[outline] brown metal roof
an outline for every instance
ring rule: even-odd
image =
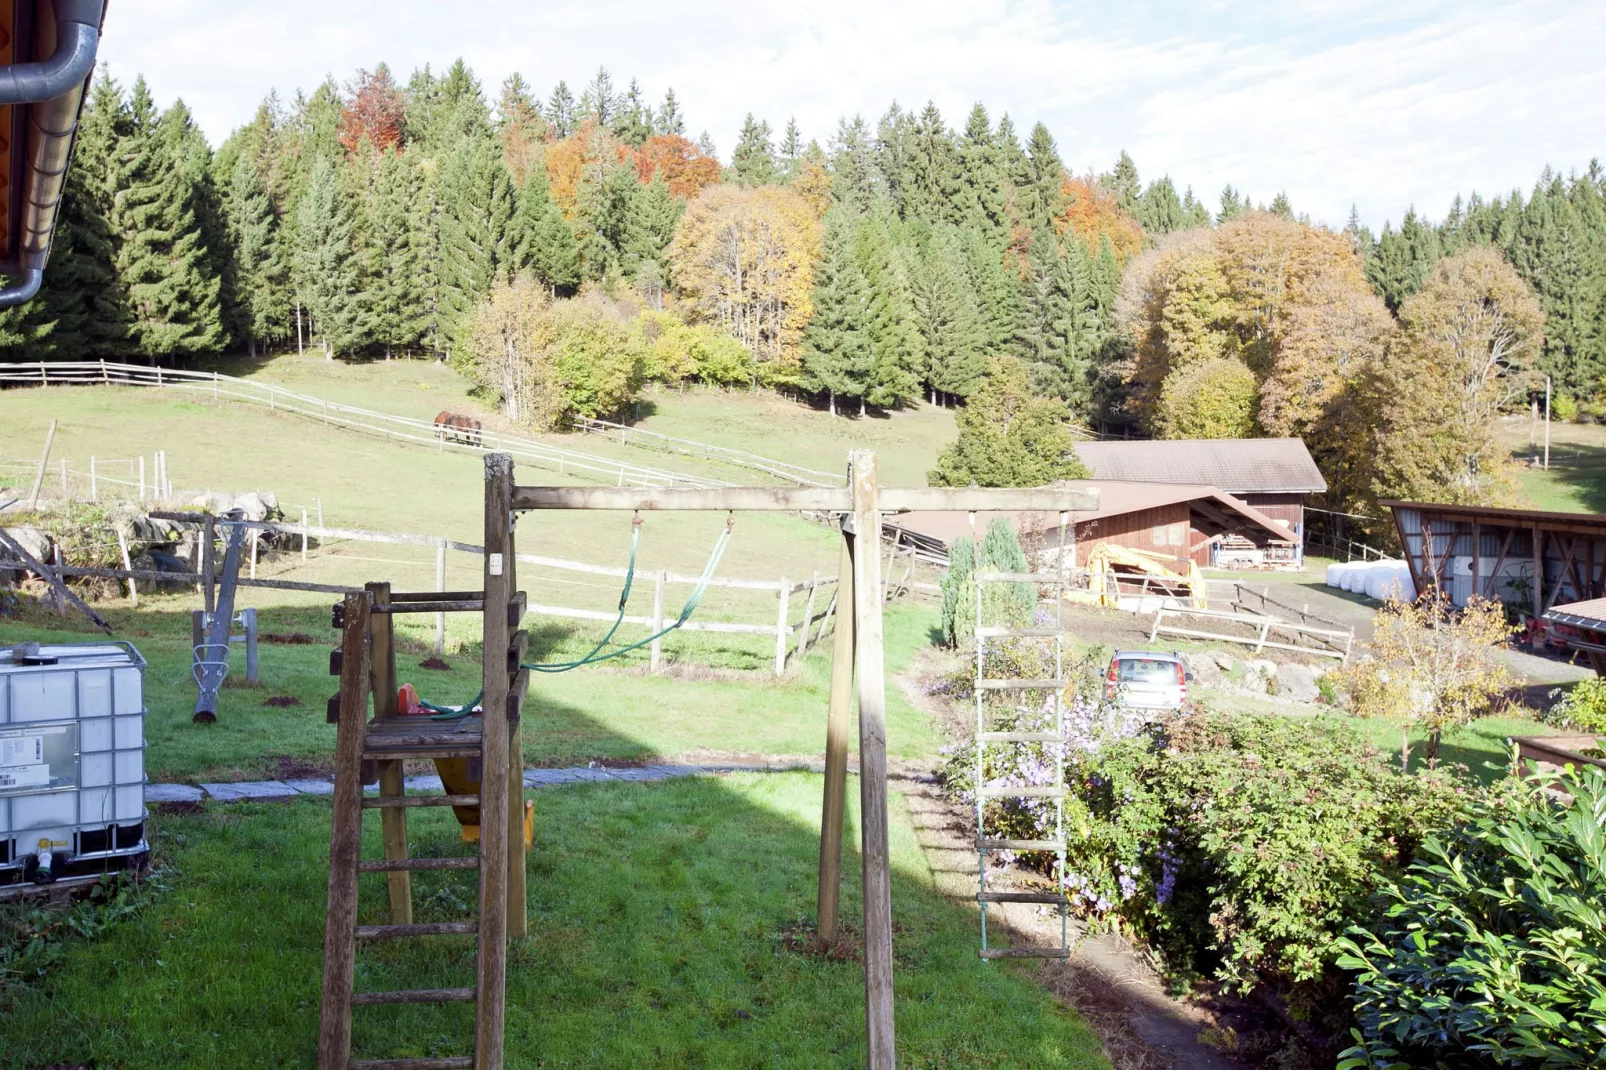
[[[1328,487],[1302,440],[1296,438],[1262,439],[1180,440],[1144,440],[1077,442],[1075,451],[1097,480],[1215,486],[1234,494],[1255,493],[1321,493]]]
[[[1245,529],[1258,528],[1273,541],[1288,543],[1293,539],[1289,528],[1237,498],[1213,486],[1161,483],[1071,480],[1057,486],[1096,488],[1099,492],[1099,508],[1093,512],[1072,514],[1077,525],[1183,501],[1237,517]],[[884,527],[889,530],[896,528],[949,548],[957,537],[973,535],[970,514],[962,511],[910,512],[885,520]],[[1006,517],[1018,531],[1042,532],[1051,545],[1058,527],[1058,514],[1046,513],[979,512],[975,514],[974,535],[981,536],[994,517]],[[1212,519],[1201,517],[1203,531],[1219,526]]]
[[[1606,531],[1606,514],[1562,512],[1458,504],[1392,500],[1380,500],[1378,504],[1392,509],[1400,508],[1484,519],[1504,520],[1520,524],[1551,522],[1575,526],[1594,527]]]
[[[1554,606],[1542,615],[1545,619],[1568,625],[1595,630],[1606,630],[1606,597]]]

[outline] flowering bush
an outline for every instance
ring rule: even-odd
[[[1606,679],[1593,676],[1580,681],[1552,707],[1546,717],[1547,722],[1554,723],[1586,732],[1606,733]],[[1560,688],[1551,692],[1552,698],[1560,693]]]

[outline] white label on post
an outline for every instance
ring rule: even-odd
[[[503,555],[500,553],[492,553],[489,557],[489,574],[492,576],[501,576],[503,573]]]

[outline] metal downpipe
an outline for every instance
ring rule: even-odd
[[[64,94],[83,83],[92,72],[96,58],[104,6],[103,0],[54,0],[57,46],[53,56],[43,61],[13,64],[0,69],[0,104],[19,104],[46,101]]]

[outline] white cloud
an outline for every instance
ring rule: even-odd
[[[1526,3],[1341,0],[1294,4],[1250,2],[1092,11],[1038,0],[821,1],[809,6],[696,0],[677,5],[558,0],[445,5],[408,0],[333,3],[308,0],[119,0],[110,6],[104,55],[123,82],[143,71],[160,101],[183,96],[214,143],[247,119],[270,87],[285,96],[386,60],[400,79],[427,61],[438,71],[462,55],[490,92],[515,69],[544,93],[561,77],[576,90],[602,64],[622,83],[634,75],[652,100],[673,85],[694,133],[706,127],[727,154],[746,111],[781,127],[794,115],[806,135],[827,142],[839,116],[861,113],[873,121],[892,99],[915,108],[932,98],[955,126],[978,98],[996,117],[1007,110],[1023,134],[1039,119],[1048,125],[1073,169],[1106,168],[1125,147],[1148,178],[1167,173],[1211,203],[1228,181],[1263,201],[1285,189],[1298,209],[1340,223],[1353,200],[1373,226],[1413,205],[1438,216],[1454,193],[1528,187],[1546,162],[1565,170],[1586,166],[1606,125],[1606,71],[1597,59],[1606,13],[1600,1]]]

